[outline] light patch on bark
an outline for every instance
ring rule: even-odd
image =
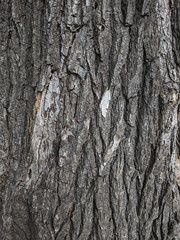
[[[110,163],[110,161],[112,158],[114,154],[118,147],[121,140],[120,136],[117,133],[114,137],[113,141],[111,142],[107,152],[104,159],[104,162],[101,164],[99,172],[100,175],[103,175],[104,170],[106,166]]]
[[[84,126],[88,129],[89,129],[90,121],[90,119],[86,119],[88,120],[84,121]]]
[[[172,102],[175,104],[176,103],[178,99],[178,95],[177,92],[174,91],[172,94]]]
[[[180,158],[178,158],[177,160],[176,158],[175,167],[175,172],[177,184],[180,186]]]
[[[60,109],[59,106],[59,98],[60,92],[59,83],[59,79],[56,72],[54,72],[50,80],[49,85],[45,87],[41,95],[37,99],[35,106],[37,111],[32,137],[32,148],[34,153],[34,157],[33,162],[31,167],[32,171],[32,180],[35,181],[37,180],[39,175],[47,165],[47,161],[53,149],[53,142],[56,137],[56,123]]]
[[[120,142],[120,140],[119,136],[115,136],[114,141],[112,147],[112,152],[114,152],[117,148]]]
[[[86,6],[90,6],[90,0],[86,0]]]
[[[101,101],[100,106],[103,117],[105,118],[109,107],[109,103],[111,99],[111,97],[110,90],[107,90],[104,94]]]

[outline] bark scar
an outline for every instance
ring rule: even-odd
[[[72,213],[73,206],[73,202],[71,202],[68,207],[68,209],[66,213],[66,218],[68,216],[71,211]]]
[[[38,111],[40,106],[41,98],[42,94],[40,93],[38,93],[36,97],[36,101],[33,109],[33,115],[30,120],[29,133],[31,132],[32,128],[33,122]]]

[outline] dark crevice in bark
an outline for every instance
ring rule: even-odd
[[[173,221],[171,222],[169,217],[168,228],[167,236],[168,234],[168,236],[172,236],[172,234],[174,231],[174,227],[175,223]]]
[[[93,94],[94,100],[94,106],[95,104],[94,109],[93,107],[95,114],[97,112],[99,105],[99,100],[97,95],[95,91],[97,90],[95,90],[97,87],[95,83],[94,84],[93,78],[91,74],[88,62],[87,63],[88,69],[88,73],[90,77],[91,81],[91,89]]]
[[[70,46],[68,50],[67,56],[63,56],[65,57],[64,63],[62,69],[64,70],[65,68],[65,72],[68,72],[68,70],[71,75],[71,72],[68,68],[68,61],[71,54],[72,48],[72,46],[76,37],[76,33],[73,33],[72,38],[72,40]],[[77,73],[72,72],[75,74]],[[78,73],[77,75],[79,76]]]
[[[136,170],[140,173],[142,173],[143,170],[142,169],[141,163],[139,159],[141,159],[141,153],[139,153],[139,149],[141,144],[141,139],[143,132],[143,123],[145,114],[146,104],[145,100],[146,98],[145,91],[146,93],[146,78],[147,72],[146,55],[145,49],[143,47],[144,52],[143,53],[143,68],[141,86],[141,90],[138,95],[139,95],[138,102],[138,111],[136,125],[136,130],[135,147],[135,166]]]
[[[173,51],[174,57],[176,64],[180,66],[180,40],[179,42],[180,36],[180,5],[179,1],[174,0],[170,0],[169,3],[171,10],[171,19],[172,37],[172,41]]]
[[[53,150],[54,158],[56,166],[57,167],[59,167],[59,157],[60,143],[60,137],[56,137],[58,138],[54,141],[53,142]]]
[[[14,227],[13,227],[16,232],[16,229],[17,227],[17,231],[21,233],[18,234],[22,237],[23,237],[24,240],[28,240],[28,238],[26,233],[15,221],[13,223]]]
[[[83,231],[84,222],[83,219],[84,221],[83,217],[84,218],[83,214],[84,216],[84,211],[85,211],[83,206],[81,206],[82,209],[80,214],[81,216],[81,221],[80,226],[79,233],[77,237],[77,239],[80,237]]]
[[[75,205],[74,203],[70,214],[70,230],[69,235],[71,240],[73,240],[73,237],[74,227],[72,219],[74,210],[75,210]]]
[[[138,216],[141,216],[141,210],[143,210],[142,207],[142,202],[144,199],[146,186],[150,175],[152,172],[152,170],[156,160],[156,147],[154,150],[154,148],[151,144],[151,156],[150,158],[149,165],[146,169],[144,176],[143,186],[142,184],[142,186],[140,195],[138,197],[137,212]]]
[[[163,116],[164,112],[164,104],[162,99],[160,95],[158,97],[158,126],[159,132],[158,130],[159,136],[160,137],[162,133],[161,127],[163,126],[164,120],[162,116]]]
[[[144,1],[145,0],[136,0],[136,9],[138,14],[141,14]]]
[[[61,60],[62,58],[62,45],[61,42],[62,44],[62,39],[61,35],[62,35],[61,29],[61,25],[60,25],[62,22],[62,17],[59,21],[59,23],[57,23],[57,27],[59,35],[59,55]]]
[[[98,219],[98,209],[96,203],[96,192],[94,193],[93,202],[93,222],[92,227],[93,225],[92,230],[93,234],[95,237],[95,238],[99,239],[98,230],[98,224],[99,226]]]
[[[153,222],[152,226],[152,230],[153,236],[155,240],[159,240],[159,239],[156,233],[157,229],[156,224],[157,226],[156,222],[156,218]]]
[[[162,214],[160,216],[161,221],[160,225],[160,229],[161,239],[164,239],[163,226],[163,212],[165,204],[165,202],[162,207]]]
[[[113,169],[112,171],[113,163],[110,167],[109,176],[109,202],[111,210],[111,212],[112,216],[111,214],[113,225],[113,233],[114,239],[116,239],[117,233],[117,229],[115,216],[116,210],[114,209],[113,202],[113,191],[114,191],[112,179],[113,177]],[[117,159],[117,156],[116,157]]]
[[[121,9],[123,21],[123,22],[124,27],[126,22],[127,8],[128,4],[126,0],[122,0],[121,3]]]
[[[88,237],[89,240],[94,238],[91,237],[93,237],[95,232],[96,232],[96,208],[97,210],[95,196],[97,192],[97,185],[96,185],[98,181],[98,178],[97,177],[93,179],[91,183],[91,185],[89,189],[89,193],[88,193],[90,197],[92,194],[93,198],[93,213],[92,222],[91,227],[92,225],[90,233]]]
[[[41,11],[40,22],[40,60],[42,61],[42,65],[44,61],[44,65],[46,63],[47,51],[47,25],[46,12],[47,4],[46,0],[43,0],[42,3]],[[42,67],[44,66],[40,65],[41,67],[41,71],[43,70]]]
[[[180,153],[180,105],[178,105],[177,112],[177,126],[176,141],[176,154],[179,159]]]
[[[104,157],[106,149],[106,144],[103,137],[103,129],[99,128],[100,137],[102,144],[102,150],[101,154],[102,158]]]
[[[96,10],[98,8],[98,4],[96,0],[94,4],[94,9]]]
[[[115,61],[116,63],[115,58],[117,59],[118,56],[116,51],[117,51],[115,47],[116,45],[117,39],[117,35],[116,31],[117,27],[118,24],[116,22],[114,14],[115,14],[114,11],[113,1],[112,0],[110,1],[111,11],[111,19],[110,23],[111,33],[112,39],[111,46],[109,54],[109,69],[108,84],[108,88],[110,88],[112,80],[114,74],[114,70],[116,65],[115,63]]]
[[[55,240],[59,239],[58,236],[66,222],[67,222],[69,218],[65,218],[65,219],[60,226],[58,231],[56,232],[55,236]]]
[[[90,122],[90,134],[92,141],[91,139],[92,143],[92,147],[95,159],[96,169],[97,169],[97,173],[98,175],[98,170],[100,166],[100,162],[101,158],[100,160],[98,154],[96,151],[96,140],[94,136],[93,129],[92,125],[93,127],[92,119]]]
[[[12,127],[10,116],[9,108],[11,100],[13,90],[13,86],[11,78],[11,57],[10,50],[11,32],[11,28],[12,10],[12,4],[10,0],[8,3],[9,4],[8,9],[8,20],[9,30],[9,34],[7,42],[7,72],[9,85],[9,89],[7,103],[6,109],[7,113],[7,128],[9,132],[9,153],[11,153],[11,143],[12,139],[11,134],[11,125]]]
[[[30,196],[28,200],[29,202],[28,204],[27,202],[28,216],[28,224],[30,235],[30,240],[36,240],[37,232],[34,219],[32,212],[32,203],[30,202],[30,198],[31,198]]]
[[[160,212],[162,215],[164,204],[164,202],[163,201],[165,197],[168,192],[169,188],[170,187],[168,182],[166,178],[163,183],[162,182],[161,193],[159,194],[158,203]]]
[[[130,201],[128,188],[126,180],[126,174],[127,174],[126,170],[127,172],[126,167],[126,161],[127,163],[126,157],[124,152],[124,159],[123,174],[123,185],[125,189],[126,199],[127,201],[125,207],[125,214],[126,212],[125,217],[125,219],[127,223],[129,222],[129,218],[128,216],[129,212],[128,209],[129,201]]]
[[[96,15],[93,11],[92,16],[92,20],[93,36],[93,45],[95,56],[95,74],[97,77],[99,67],[101,60],[101,56],[99,42],[99,38],[98,40],[99,35],[98,30],[96,19]]]

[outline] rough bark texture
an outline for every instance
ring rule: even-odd
[[[178,109],[179,102],[180,52],[180,0],[174,0],[47,0],[0,0],[0,151],[0,239],[7,240],[76,240],[117,240],[143,240],[180,239],[180,197],[179,193],[180,179],[180,113]]]

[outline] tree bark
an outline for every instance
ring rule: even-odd
[[[179,102],[180,56],[180,0],[73,0],[14,0],[4,1],[0,0],[0,7],[0,124],[0,239],[7,240],[76,240],[127,240],[149,240],[180,239],[180,150],[180,113]]]

